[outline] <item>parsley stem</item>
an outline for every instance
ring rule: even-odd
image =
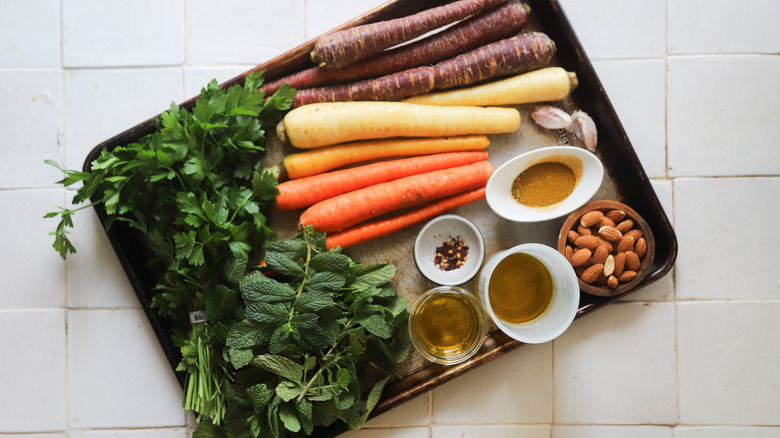
[[[229,222],[233,222],[236,216],[243,207],[249,200],[253,198],[254,194],[254,193],[250,192],[241,202],[237,207],[230,217]]]

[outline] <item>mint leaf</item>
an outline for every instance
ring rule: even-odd
[[[273,303],[291,300],[296,296],[296,291],[289,284],[280,282],[266,277],[261,273],[256,271],[246,276],[242,281],[240,287],[242,293],[245,300],[249,302],[260,302]]]
[[[267,252],[265,259],[267,265],[270,270],[275,273],[283,276],[297,278],[303,276],[304,272],[303,268],[294,261],[288,258],[284,254],[273,252]]]
[[[275,374],[281,377],[298,383],[303,377],[303,370],[300,365],[285,357],[273,354],[257,355],[252,361],[252,365],[257,366],[265,370]]]
[[[248,320],[263,324],[272,325],[276,325],[288,319],[289,313],[288,309],[282,304],[278,303],[273,304],[262,302],[256,302],[248,305],[246,309],[246,316]]]
[[[228,438],[227,434],[218,426],[211,423],[207,421],[201,421],[196,427],[192,434],[192,438]]]
[[[294,407],[289,404],[284,404],[280,406],[279,413],[279,417],[284,425],[286,429],[292,432],[299,432],[301,429],[301,425],[298,419],[296,411]]]
[[[328,295],[322,292],[310,291],[304,291],[301,295],[297,297],[293,304],[293,308],[300,312],[316,312],[334,304],[333,299]]]
[[[257,408],[262,408],[266,406],[272,398],[274,394],[265,384],[258,384],[250,387],[246,389],[246,393],[253,406]]]
[[[367,330],[372,333],[381,338],[386,339],[392,337],[392,331],[382,315],[378,314],[372,314],[353,322],[358,323]]]
[[[280,326],[273,332],[270,340],[269,341],[269,351],[274,354],[282,352],[287,346],[290,342],[293,336],[294,331],[290,323],[287,323]]]
[[[351,261],[348,256],[335,252],[331,251],[317,254],[312,257],[310,263],[311,267],[318,271],[323,272],[343,273],[349,268]]]
[[[270,334],[259,325],[249,320],[244,320],[237,323],[229,332],[226,341],[226,346],[236,349],[244,349],[251,348],[264,343],[270,339]]]
[[[232,366],[236,369],[240,369],[248,365],[254,357],[254,354],[250,348],[244,349],[232,348],[228,350],[230,362]]]
[[[295,404],[298,415],[299,420],[301,424],[301,428],[306,435],[311,435],[314,426],[312,419],[313,414],[312,405],[308,400],[304,399],[299,402]]]
[[[276,394],[284,401],[287,402],[299,396],[304,388],[300,384],[285,380],[281,382],[277,386],[275,390]]]
[[[320,293],[332,293],[337,291],[346,284],[346,279],[341,275],[331,272],[318,272],[307,280],[304,286],[305,291]]]
[[[370,265],[354,270],[356,281],[350,286],[354,288],[367,288],[372,286],[376,287],[381,286],[388,282],[395,275],[395,267],[391,264],[384,263]]]

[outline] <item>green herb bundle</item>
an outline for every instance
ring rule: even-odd
[[[326,250],[325,235],[309,228],[286,240],[270,244],[265,253],[266,266],[245,276],[239,287],[246,305],[245,316],[227,334],[225,356],[235,370],[235,381],[229,385],[229,405],[223,428],[201,421],[193,437],[279,437],[312,433],[314,427],[342,420],[352,429],[360,427],[378,401],[382,390],[397,363],[405,359],[409,349],[407,301],[395,293],[388,283],[396,271],[393,265],[387,263],[366,265],[359,264],[337,250]],[[375,373],[364,371],[370,365]]]
[[[98,158],[92,162],[90,172],[64,170],[52,160],[47,162],[65,172],[65,178],[58,182],[66,186],[82,182],[73,199],[73,204],[92,203],[75,209],[62,208],[44,217],[60,217],[53,246],[63,258],[76,251],[67,235],[67,228],[73,226],[72,215],[78,210],[101,204],[107,216],[106,228],[120,220],[145,237],[152,267],[160,276],[152,304],[164,317],[174,319],[180,327],[189,327],[188,316],[192,311],[206,311],[208,321],[174,337],[184,356],[178,369],[187,372],[185,406],[199,413],[200,417],[218,423],[226,411],[225,388],[229,379],[222,357],[225,333],[243,313],[237,286],[251,261],[273,236],[265,215],[277,193],[275,175],[263,169],[260,159],[265,150],[266,133],[290,106],[295,92],[286,85],[268,98],[257,89],[262,85],[262,75],[248,75],[244,85],[221,89],[214,80],[204,88],[191,111],[174,104],[156,120],[155,130],[132,144],[102,150]]]

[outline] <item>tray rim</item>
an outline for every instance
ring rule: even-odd
[[[657,241],[667,244],[664,254],[656,247],[656,260],[645,277],[635,288],[621,294],[609,297],[599,297],[580,306],[575,317],[577,319],[659,280],[672,270],[678,254],[677,238],[668,217],[658,199],[625,131],[588,57],[558,0],[522,0],[531,6],[531,14],[539,19],[541,14],[557,26],[543,30],[555,41],[559,51],[556,55],[563,67],[577,72],[580,83],[575,93],[587,90],[598,99],[588,101],[587,96],[581,97],[577,103],[579,107],[592,115],[597,125],[601,145],[605,139],[617,142],[617,147],[627,161],[621,162],[636,179],[628,193],[628,197],[643,197],[649,204],[636,209],[643,217],[648,216]],[[468,361],[458,365],[446,366],[430,363],[412,370],[405,378],[419,373],[431,377],[416,386],[404,389],[402,380],[393,381],[386,387],[381,399],[368,418],[372,418],[525,344],[508,337],[498,330],[488,332],[481,350]],[[117,256],[173,370],[178,363],[179,355],[169,339],[170,327],[149,304],[145,294],[150,288],[142,272],[137,272],[117,230],[106,230],[109,241]],[[320,35],[220,84],[224,88],[243,83],[247,74],[265,71],[265,79],[270,80],[311,65],[307,57],[301,60],[301,53],[308,53]],[[449,3],[454,0],[391,0],[325,33],[325,34],[362,24],[404,15],[434,6]],[[131,142],[152,131],[162,112],[98,144],[88,154],[81,169],[90,172],[90,164],[102,150]],[[343,425],[337,424],[315,431],[315,436],[334,436],[346,430]],[[199,96],[194,96],[180,103],[180,107],[191,108]],[[94,210],[101,222],[105,222],[106,212],[96,205]],[[571,50],[570,58],[561,56],[560,49]],[[179,383],[183,384],[183,374],[174,370]],[[601,148],[606,152],[616,153],[611,148]]]

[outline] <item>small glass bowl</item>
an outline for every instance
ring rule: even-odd
[[[412,342],[418,352],[427,359],[435,363],[450,365],[461,363],[472,357],[481,347],[487,331],[487,320],[480,302],[473,294],[462,288],[455,286],[441,286],[429,290],[419,297],[412,308],[409,319],[409,331]],[[458,329],[458,333],[453,333],[453,329]]]

